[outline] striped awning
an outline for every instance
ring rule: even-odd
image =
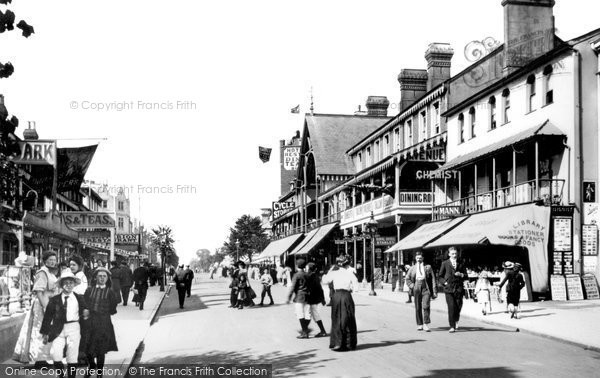
[[[272,241],[263,251],[258,257],[257,259],[260,259],[272,257],[278,257],[292,248],[296,243],[304,234],[300,233],[298,234],[292,235],[285,238]]]
[[[302,255],[307,254],[321,243],[338,224],[338,222],[328,224],[317,228],[309,232],[306,236],[302,241],[289,255]]]

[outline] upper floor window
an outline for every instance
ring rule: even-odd
[[[536,93],[536,80],[534,75],[530,75],[527,79],[527,101],[526,112],[528,113],[534,110],[535,106],[534,104]]]
[[[433,119],[434,127],[433,127],[435,134],[439,134],[440,132],[440,113],[439,102],[437,102],[433,104]]]
[[[375,163],[379,161],[380,159],[380,143],[378,139],[374,144],[374,154],[373,163]]]
[[[118,227],[119,229],[123,229],[124,227],[124,221],[122,217],[119,217],[118,220]]]
[[[550,66],[545,67],[543,72],[544,94],[544,105],[547,105],[553,103],[553,90],[551,80],[552,70],[552,66],[548,65]]]
[[[475,139],[476,135],[475,131],[476,127],[476,115],[475,108],[473,107],[471,107],[469,111],[470,127],[470,137]]]
[[[412,120],[407,120],[406,123],[406,133],[407,137],[406,140],[405,147],[411,146],[413,143],[412,124]]]
[[[401,144],[400,137],[400,128],[396,128],[394,131],[394,139],[395,151],[399,151],[400,149],[400,142]]]
[[[358,170],[361,170],[363,165],[362,162],[362,153],[359,152],[357,156],[357,166]]]
[[[503,124],[506,123],[510,122],[510,109],[511,105],[510,100],[510,91],[507,87],[502,93],[503,105]]]
[[[419,117],[419,126],[420,134],[419,141],[426,140],[427,138],[427,112],[425,111],[421,111]]]
[[[366,163],[368,167],[372,162],[371,155],[371,148],[370,146],[366,148]]]
[[[496,110],[496,100],[494,96],[491,96],[489,100],[490,122],[489,129],[492,130],[496,129],[497,125]]]
[[[118,209],[119,211],[123,211],[124,209],[124,205],[123,201],[118,201]]]
[[[390,148],[390,137],[389,135],[385,135],[384,138],[384,154],[382,155],[386,156],[392,153],[391,149]]]
[[[463,114],[460,114],[458,117],[459,138],[459,144],[464,142],[464,118]]]

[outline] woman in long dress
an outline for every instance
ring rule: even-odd
[[[40,330],[46,307],[50,298],[57,293],[56,283],[57,279],[56,275],[57,259],[56,253],[50,251],[44,253],[42,257],[43,266],[36,273],[32,292],[34,295],[31,307],[26,316],[17,341],[12,359],[24,363],[34,362],[37,367],[52,359],[50,352],[51,344],[44,345],[42,336]]]
[[[355,305],[350,292],[358,290],[358,281],[356,277],[350,270],[350,256],[339,256],[337,259],[337,266],[331,268],[327,275],[324,276],[322,280],[325,285],[332,282],[335,290],[332,298],[331,315],[332,323],[330,335],[330,343],[329,347],[336,351],[352,350],[356,349],[357,343],[357,330],[355,314]]]
[[[506,281],[507,282],[506,291],[506,298],[508,306],[508,310],[511,314],[511,318],[518,318],[517,312],[520,301],[521,290],[525,285],[523,278],[519,273],[518,270],[512,262],[507,262],[503,265],[506,270],[506,276],[499,284],[501,289]]]
[[[86,344],[84,348],[88,361],[90,369],[102,369],[105,361],[105,353],[118,350],[113,325],[110,317],[116,313],[117,299],[115,294],[107,284],[110,274],[109,270],[100,266],[95,272],[95,285],[87,289],[84,296],[90,312],[89,327],[89,333],[86,339]]]

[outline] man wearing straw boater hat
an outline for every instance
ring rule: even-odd
[[[62,361],[64,349],[66,345],[66,359],[68,365],[76,364],[78,360],[79,346],[81,338],[81,331],[80,322],[89,317],[89,313],[85,300],[83,296],[73,292],[73,288],[82,282],[69,271],[65,271],[57,282],[57,286],[61,288],[61,294],[50,297],[44,316],[40,330],[40,334],[42,334],[44,344],[52,341],[52,357],[54,361],[54,367],[60,370],[63,366]],[[74,377],[74,372],[69,367],[68,372],[68,377]]]

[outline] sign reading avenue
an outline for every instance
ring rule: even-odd
[[[115,222],[112,217],[112,213],[93,212],[77,211],[68,211],[62,213],[64,216],[64,220],[67,225],[72,228],[115,228]]]

